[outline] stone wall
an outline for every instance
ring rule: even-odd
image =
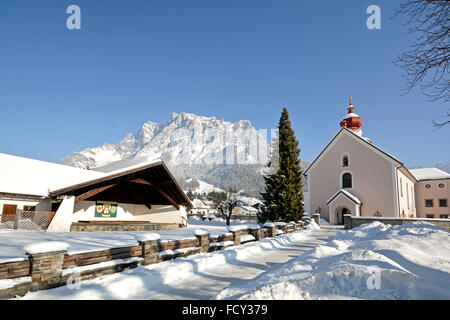
[[[192,239],[161,241],[158,234],[152,233],[144,235],[156,236],[149,239],[137,239],[136,246],[116,248],[106,250],[69,255],[66,250],[57,250],[40,253],[31,253],[27,261],[3,263],[0,264],[0,281],[9,280],[11,284],[0,289],[0,299],[7,299],[24,295],[30,291],[42,290],[65,285],[74,285],[74,282],[90,279],[136,267],[138,264],[145,265],[152,264],[179,257],[183,257],[202,252],[210,252],[224,249],[232,246],[241,244],[241,235],[248,239],[251,234],[255,239],[246,241],[257,241],[266,237],[277,236],[276,230],[281,230],[288,233],[303,229],[307,223],[300,222],[287,224],[281,223],[265,227],[253,226],[235,229],[228,233],[211,237],[208,233],[197,235]]]
[[[402,225],[420,221],[427,222],[433,224],[442,228],[450,232],[450,219],[438,219],[416,218],[389,218],[367,217],[356,217],[348,215],[344,215],[344,225],[346,230],[352,229],[359,226],[376,221],[381,222],[385,224],[396,225]]]

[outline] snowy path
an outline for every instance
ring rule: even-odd
[[[199,299],[209,299],[213,298],[224,289],[230,286],[234,286],[257,277],[269,269],[273,269],[281,266],[290,260],[318,245],[327,242],[335,235],[336,230],[326,229],[315,232],[314,237],[296,242],[292,242],[280,248],[269,250],[262,254],[260,253],[249,256],[244,259],[231,259],[234,263],[224,264],[197,274],[193,277],[180,282],[175,285],[166,288],[167,290],[155,295],[153,299],[188,299],[192,298]]]
[[[45,291],[41,291],[27,294],[24,299],[214,299],[223,290],[231,286],[241,285],[262,275],[268,270],[272,271],[305,252],[334,238],[339,229],[332,228],[308,232],[302,231],[302,235],[292,236],[288,235],[252,243],[218,252],[212,253],[200,254],[183,259],[178,259],[146,267],[140,267],[117,274],[107,276],[89,281],[81,282],[81,288],[69,290],[67,286]]]

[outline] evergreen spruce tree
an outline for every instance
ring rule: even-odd
[[[286,222],[293,221],[299,221],[302,217],[304,212],[303,197],[302,169],[299,157],[300,153],[299,144],[295,137],[286,108],[284,108],[279,122],[278,131],[278,169],[276,173],[272,173],[265,177],[266,188],[266,192],[262,193],[263,201],[263,205],[258,218],[260,222],[281,220]]]

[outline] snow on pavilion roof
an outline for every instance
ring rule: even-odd
[[[64,187],[68,185],[75,184],[83,181],[102,177],[104,174],[95,171],[82,169],[54,163],[42,161],[16,156],[0,153],[0,192],[6,193],[47,197],[50,189],[55,189]]]
[[[48,197],[50,192],[99,179],[104,179],[121,173],[138,169],[162,161],[158,159],[152,159],[145,161],[142,158],[133,162],[120,161],[107,166],[91,170],[84,169],[43,161],[0,153],[0,193],[5,193]]]

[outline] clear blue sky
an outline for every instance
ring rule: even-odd
[[[356,111],[363,119],[364,135],[409,166],[427,166],[450,160],[450,126],[434,132],[430,120],[439,118],[448,110],[448,105],[427,102],[425,97],[417,90],[405,95],[400,94],[404,84],[400,70],[391,61],[413,42],[402,20],[391,18],[400,1],[331,0],[327,1],[275,0],[148,0],[142,1],[66,0],[1,0],[0,5],[0,152],[56,162],[70,153],[109,142],[117,143],[129,132],[136,132],[145,121],[165,122],[173,112],[188,112],[233,121],[248,119],[258,129],[276,127],[283,106],[287,107],[302,150],[302,160],[312,161],[338,130],[340,118],[345,115],[349,95],[353,95]],[[382,30],[366,29],[366,8],[371,4],[380,5],[382,12]],[[66,8],[73,3],[81,7],[82,29],[70,31],[66,27]]]

